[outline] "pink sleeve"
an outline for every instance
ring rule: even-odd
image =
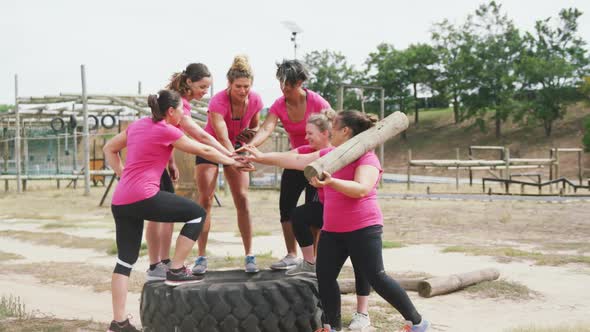
[[[166,130],[164,135],[165,135],[164,139],[166,143],[171,144],[175,142],[183,136],[183,132],[178,128],[174,126],[170,125],[166,125],[167,130]]]
[[[334,150],[334,147],[330,147],[322,149],[320,151],[320,157],[322,157],[331,151]]]
[[[375,153],[373,152],[368,152],[361,156],[356,162],[356,166],[366,165],[373,166],[378,169],[381,174],[383,171],[381,167],[379,159]]]
[[[279,98],[272,104],[269,110],[269,114],[273,114],[280,118],[281,107],[280,104],[281,98]]]
[[[208,107],[208,111],[211,112],[218,113],[225,117],[227,113],[229,108],[226,104],[222,102],[221,98],[219,98],[217,94],[216,96],[215,96],[211,99]]]
[[[311,153],[317,151],[309,145],[304,145],[297,148],[296,149],[297,153],[300,154],[306,154]]]

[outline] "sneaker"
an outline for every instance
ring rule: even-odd
[[[204,275],[193,275],[191,270],[183,266],[183,269],[179,272],[172,272],[172,270],[168,270],[165,283],[166,285],[173,286],[196,283],[200,282],[204,279]]]
[[[157,281],[166,280],[166,274],[168,270],[168,266],[160,262],[156,266],[153,271],[148,268],[146,272],[146,280],[149,281]]]
[[[192,269],[192,273],[196,275],[202,275],[206,273],[208,265],[207,256],[199,256],[196,260],[194,265]]]
[[[142,331],[138,329],[133,326],[130,322],[129,318],[124,321],[120,323],[119,323],[114,320],[111,323],[107,332],[140,332]]]
[[[315,276],[316,272],[315,268],[315,264],[310,263],[305,260],[301,260],[296,266],[286,271],[285,274],[291,276],[301,274],[310,274]]]
[[[403,331],[406,332],[422,332],[427,331],[430,326],[430,324],[427,320],[423,319],[422,320],[419,325],[415,325],[410,321],[406,321],[405,326],[404,324]]]
[[[259,272],[259,268],[257,266],[256,261],[256,257],[251,255],[252,256],[246,256],[245,259],[245,272],[248,273],[255,273]]]
[[[314,331],[315,332],[336,332],[336,330],[327,328],[321,328]]]
[[[350,330],[362,330],[370,326],[371,325],[369,316],[370,315],[357,312],[354,312],[349,327]]]
[[[300,259],[296,257],[294,257],[290,255],[286,255],[286,256],[277,262],[271,264],[270,268],[273,270],[285,270],[293,268],[299,263]]]

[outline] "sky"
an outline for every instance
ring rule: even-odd
[[[432,25],[444,19],[460,24],[483,2],[472,0],[357,1],[341,0],[300,0],[296,1],[264,0],[236,1],[232,0],[202,1],[103,0],[99,1],[73,0],[1,0],[0,8],[0,103],[14,104],[14,75],[18,74],[20,96],[39,96],[81,92],[80,64],[85,64],[89,94],[137,94],[138,81],[142,82],[142,93],[153,93],[166,85],[171,74],[182,70],[191,62],[205,63],[212,73],[215,92],[227,87],[225,75],[236,54],[247,54],[255,75],[253,89],[261,94],[266,107],[282,94],[275,76],[276,63],[295,56],[290,31],[280,23],[293,20],[304,32],[297,34],[298,58],[309,52],[326,49],[342,53],[350,63],[361,69],[369,54],[381,43],[389,43],[400,49],[414,43],[429,43]],[[557,16],[560,9],[574,6],[585,13],[579,21],[579,34],[590,43],[590,0],[500,0],[503,9],[520,29],[532,31],[536,20]]]

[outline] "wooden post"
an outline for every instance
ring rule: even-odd
[[[504,155],[505,157],[505,180],[510,180],[510,167],[509,169],[510,163],[510,151],[508,147],[507,148],[506,146]],[[508,195],[509,192],[509,184],[507,181],[505,184],[505,190]]]
[[[56,175],[59,175],[61,172],[60,168],[61,156],[61,146],[59,136],[59,134],[56,134],[56,158],[55,156],[56,164]],[[60,189],[60,182],[59,178],[56,178],[57,186],[58,189]]]
[[[365,153],[372,150],[380,144],[382,144],[389,139],[407,129],[409,122],[406,115],[398,111],[390,115],[379,122],[373,127],[351,138],[328,154],[311,163],[304,168],[304,174],[308,180],[316,176],[323,179],[322,175],[325,170],[331,174],[357,159]]]
[[[473,184],[473,172],[471,167],[469,167],[469,180],[470,188]],[[470,146],[468,150],[468,157],[470,160],[473,159],[473,150],[471,146]]]
[[[549,171],[550,171],[549,178],[550,181],[554,179],[554,175],[553,177],[554,171],[554,163],[551,163]],[[553,159],[554,157],[554,149],[550,149],[550,154],[549,159]]]
[[[582,150],[581,150],[579,151],[578,152],[578,174],[579,184],[580,186],[583,185],[583,178],[582,161]]]
[[[555,157],[556,161],[555,166],[555,179],[559,179],[560,175],[560,164],[559,166],[560,159],[559,154],[559,150],[557,147],[555,150]]]
[[[27,130],[24,119],[22,124],[23,126],[22,130],[23,134],[23,144],[24,173],[25,175],[29,175],[29,151],[28,147]]]
[[[408,149],[408,157],[407,176],[407,190],[409,191],[411,187],[411,166],[412,154],[412,150],[410,149]]]
[[[7,118],[7,126],[5,129],[3,126],[3,130],[4,150],[3,157],[4,161],[3,172],[6,174],[8,171],[9,150],[8,137],[8,133],[9,121]],[[9,185],[8,180],[5,180],[5,191],[8,191],[9,187]]]
[[[21,147],[20,141],[21,137],[20,119],[18,99],[18,77],[15,73],[14,81],[15,85],[15,108],[16,122],[15,149],[14,148],[15,154],[15,158],[17,181],[17,193],[22,193],[21,178]]]
[[[81,72],[82,94],[83,116],[83,132],[84,154],[83,166],[84,168],[84,178],[85,186],[84,195],[89,197],[90,193],[90,160],[89,132],[88,123],[88,109],[87,100],[86,81],[85,66],[81,64]]]
[[[77,171],[77,150],[78,152],[77,145],[77,129],[75,126],[72,131],[73,145],[72,143],[73,153],[73,171]]]
[[[457,165],[456,170],[456,189],[458,192],[459,188],[459,183],[460,169],[459,165]],[[459,148],[456,148],[456,158],[459,162],[460,160],[460,152]]]

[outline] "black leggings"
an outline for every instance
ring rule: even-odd
[[[116,227],[116,240],[118,252],[118,257],[114,272],[120,274],[128,276],[130,275],[133,265],[137,260],[139,254],[141,243],[143,230],[144,220],[169,223],[174,222],[184,222],[185,224],[181,230],[180,234],[194,241],[197,239],[202,229],[206,214],[205,210],[191,200],[176,195],[165,191],[159,191],[155,196],[134,203],[123,205],[112,205],[111,208],[115,221]]]
[[[169,174],[167,170],[165,169],[161,177],[160,184],[160,190],[172,193],[175,193],[175,189],[173,183]]]
[[[305,197],[305,203],[310,202],[317,198],[317,190],[312,186],[309,183],[305,177],[303,171],[287,169],[284,169],[281,177],[280,192],[280,199],[279,203],[281,223],[291,221],[291,214],[296,206],[302,191],[305,189],[306,192]]]
[[[310,228],[313,227],[319,229],[321,229],[323,225],[323,204],[318,201],[313,201],[297,207],[293,211],[291,218],[292,225],[295,237],[300,247],[305,247],[313,245],[314,239]],[[370,285],[368,281],[356,266],[353,266],[354,269],[355,279],[356,294],[362,296],[368,296],[370,293]]]
[[[409,320],[416,324],[420,324],[421,318],[404,289],[393,279],[387,275],[384,269],[382,255],[382,226],[378,225],[365,228],[350,232],[338,233],[322,231],[320,237],[316,269],[319,287],[319,293],[324,311],[324,323],[333,326],[341,326],[341,300],[337,277],[346,259],[350,256],[353,266],[359,270],[368,280],[373,289],[384,299],[402,314],[405,320]]]

